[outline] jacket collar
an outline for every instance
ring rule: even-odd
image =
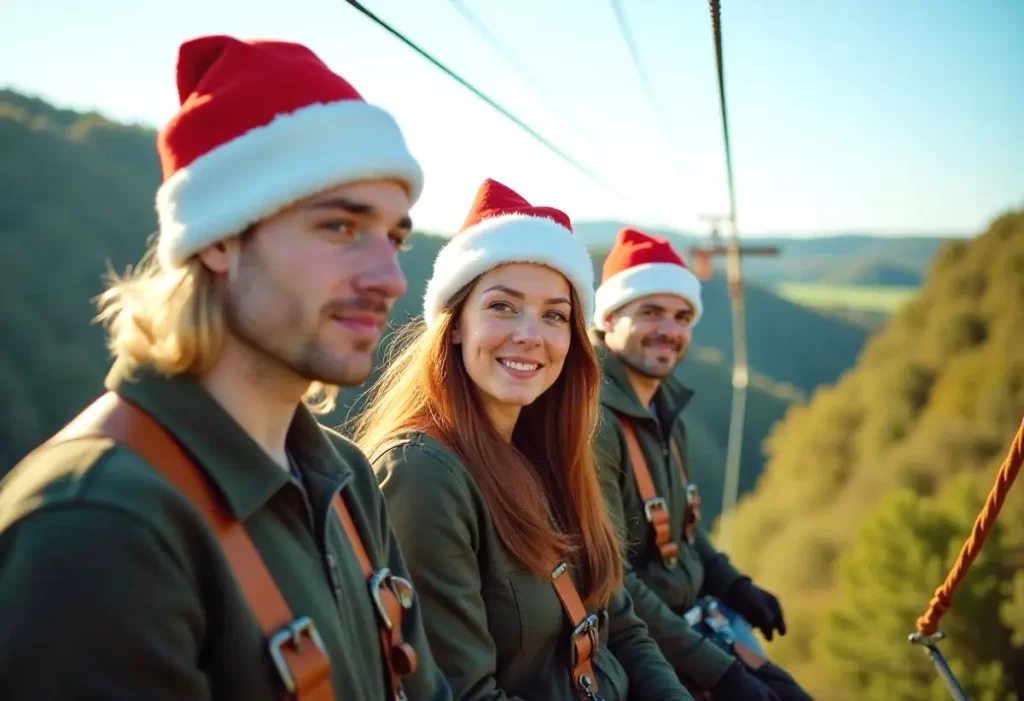
[[[590,337],[602,367],[603,380],[601,390],[601,402],[612,410],[639,420],[652,420],[653,418],[648,408],[641,404],[627,376],[625,365],[595,334]],[[682,384],[674,375],[660,382],[659,386],[654,395],[653,400],[666,426],[672,426],[695,392]]]
[[[268,502],[281,488],[290,483],[290,475],[268,455],[200,384],[193,375],[165,376],[148,369],[135,370],[129,375],[121,363],[115,362],[105,381],[106,388],[121,395],[149,413],[171,433],[221,492],[236,519],[243,521]],[[299,404],[286,438],[287,448],[304,470],[310,470],[336,484],[343,484],[351,475],[352,469],[333,447],[316,420],[306,407]]]

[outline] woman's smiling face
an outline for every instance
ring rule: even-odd
[[[550,388],[560,375],[570,346],[572,313],[570,285],[563,275],[543,265],[528,263],[513,263],[494,268],[480,277],[465,302],[454,333],[454,342],[461,345],[462,358],[468,374],[480,391],[482,401],[501,432],[510,432],[521,408],[530,404]]]

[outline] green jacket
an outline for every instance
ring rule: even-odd
[[[498,536],[473,476],[450,449],[423,433],[407,433],[384,444],[371,458],[388,503],[388,508],[419,593],[430,644],[459,701],[498,701],[510,699],[575,701],[568,659],[572,627],[550,582],[524,570],[510,558]],[[601,632],[601,648],[592,660],[601,696],[608,701],[644,700],[659,701],[691,699],[634,612],[629,597],[622,589],[609,604],[607,621]]]
[[[214,536],[196,510],[154,470],[124,446],[102,439],[83,439],[31,453],[0,484],[0,694],[4,699],[95,698],[115,699],[279,701],[281,689],[260,631]],[[298,409],[286,442],[299,466],[305,489],[271,459],[195,381],[137,372],[137,382],[126,379],[115,364],[106,385],[153,414],[196,459],[246,528],[294,614],[312,617],[332,663],[332,681],[338,701],[383,701],[387,695],[375,615],[359,565],[329,504],[340,489],[361,533],[371,561],[401,574],[407,572],[373,475],[365,458],[351,442],[321,427],[303,406]],[[428,647],[418,603],[405,617],[405,638],[419,653],[418,672],[405,684],[410,700],[447,701],[452,694]]]
[[[674,464],[669,441],[676,441],[684,460],[686,455],[686,435],[682,412],[693,393],[671,378],[662,382],[654,397],[660,421],[640,402],[628,381],[623,364],[600,343],[595,343],[605,376],[601,394],[602,410],[596,445],[598,465],[610,507],[619,524],[625,528],[629,546],[629,565],[626,580],[637,614],[647,622],[650,633],[679,674],[705,689],[714,686],[735,659],[689,626],[682,616],[701,594],[720,596],[742,575],[715,549],[700,528],[692,547],[681,538],[687,511],[686,488],[679,465]],[[618,416],[624,416],[631,421],[647,462],[657,494],[666,500],[669,513],[672,540],[680,545],[679,564],[670,570],[661,562],[654,541],[654,533],[645,516]]]

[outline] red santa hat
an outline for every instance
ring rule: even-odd
[[[602,281],[596,292],[594,323],[597,328],[601,329],[607,316],[629,303],[646,296],[658,294],[670,294],[683,298],[692,305],[694,312],[692,326],[696,324],[702,314],[701,283],[666,239],[652,236],[630,228],[625,228],[619,231],[614,245],[603,264]]]
[[[178,267],[204,247],[228,237],[303,198],[342,183],[365,179],[389,178],[405,182],[414,203],[422,191],[423,175],[392,115],[366,102],[348,82],[334,73],[306,46],[282,41],[244,40],[219,35],[199,37],[180,45],[176,80],[181,109],[160,132],[156,141],[164,178],[155,198],[159,222],[159,258],[166,268]]]
[[[424,298],[424,319],[428,325],[432,324],[446,304],[466,285],[487,271],[506,263],[535,263],[542,264],[560,272],[573,287],[582,306],[577,312],[589,319],[593,310],[594,278],[592,262],[584,244],[573,232],[569,217],[562,211],[549,207],[533,206],[517,193],[501,183],[488,179],[480,186],[470,212],[459,231],[440,251],[435,260],[432,277],[428,282]]]

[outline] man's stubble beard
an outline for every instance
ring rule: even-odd
[[[302,302],[272,280],[250,241],[241,251],[237,278],[227,284],[224,297],[226,330],[266,361],[267,371],[291,375],[305,381],[335,386],[352,386],[364,383],[371,373],[374,344],[367,342],[356,342],[349,353],[336,356],[326,351],[317,339],[320,316],[315,319],[312,330],[308,330]],[[274,325],[268,325],[268,315],[261,314],[252,300],[274,300]],[[302,337],[301,347],[294,353],[289,347],[298,337]]]
[[[669,369],[665,372],[655,372],[647,368],[642,364],[634,361],[632,356],[627,353],[620,353],[619,356],[620,361],[636,374],[652,380],[661,381],[671,377],[685,358],[688,349],[685,347],[678,351],[679,356]]]

